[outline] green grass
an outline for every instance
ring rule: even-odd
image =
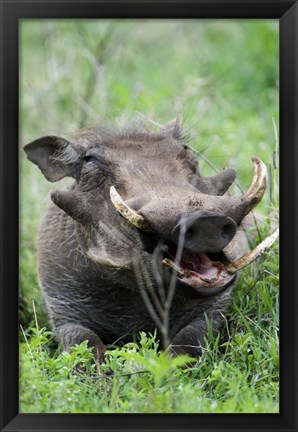
[[[83,125],[91,125],[102,119],[132,120],[138,111],[162,125],[180,113],[184,119],[186,128],[195,136],[192,145],[205,156],[200,164],[203,175],[214,174],[213,164],[218,170],[229,165],[237,169],[239,185],[244,189],[250,184],[252,173],[251,155],[262,157],[271,173],[268,191],[258,209],[258,228],[262,237],[270,233],[278,220],[278,170],[274,164],[274,152],[278,152],[278,48],[278,21],[266,21],[124,20],[104,21],[22,20],[20,36],[20,146],[40,136],[54,134],[68,138]],[[35,245],[37,228],[49,200],[49,191],[62,186],[58,184],[50,185],[35,166],[27,162],[21,150],[20,165],[21,180],[20,221],[20,412],[128,412],[262,413],[278,412],[279,382],[278,246],[273,248],[255,264],[243,270],[233,294],[233,303],[220,334],[213,336],[210,328],[202,358],[190,368],[181,367],[185,359],[171,360],[164,354],[157,352],[157,343],[152,335],[142,335],[140,344],[131,344],[111,350],[106,357],[106,364],[99,369],[91,362],[91,354],[84,344],[74,348],[71,354],[61,353],[51,332],[38,285]],[[76,363],[84,364],[85,372],[77,373]],[[239,188],[235,184],[230,190],[239,195]],[[259,243],[258,234],[252,243]]]

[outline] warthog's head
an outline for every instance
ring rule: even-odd
[[[182,138],[179,123],[175,120],[162,129],[159,134],[139,131],[114,134],[103,130],[92,129],[83,131],[71,142],[57,136],[47,136],[32,142],[25,147],[28,158],[38,166],[49,181],[55,182],[69,175],[76,180],[70,190],[52,192],[51,196],[54,203],[76,222],[77,234],[82,252],[100,266],[100,272],[109,278],[133,287],[137,285],[136,269],[146,269],[145,275],[153,286],[161,284],[166,288],[174,273],[177,287],[193,294],[214,295],[230,285],[236,276],[227,247],[233,239],[242,220],[262,199],[266,186],[266,168],[258,158],[253,157],[254,174],[251,186],[242,196],[235,197],[224,194],[235,179],[235,171],[229,168],[212,177],[203,177],[199,175],[197,159]]]

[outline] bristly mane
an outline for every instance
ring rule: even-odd
[[[177,140],[182,141],[186,144],[190,142],[192,138],[189,131],[186,131],[184,127],[180,126],[171,131],[166,130],[163,126],[156,123],[147,118],[139,116],[129,122],[124,119],[120,118],[117,122],[112,124],[106,120],[102,121],[95,125],[87,128],[82,129],[72,138],[76,141],[79,141],[81,146],[85,147],[84,143],[86,138],[86,148],[88,138],[88,147],[94,143],[99,141],[103,141],[108,138],[129,139],[139,139],[143,141],[147,139],[156,141],[163,140],[166,136],[171,135]]]

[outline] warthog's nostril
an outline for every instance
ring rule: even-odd
[[[185,237],[185,241],[190,241],[193,235],[193,231],[192,229],[188,229],[186,232]]]
[[[220,234],[223,239],[226,240],[232,240],[230,239],[234,236],[235,232],[234,224],[228,223],[222,227],[221,234]]]
[[[181,233],[182,226],[184,234],[184,247],[189,250],[196,253],[203,252],[219,252],[231,241],[236,231],[236,223],[230,217],[205,211],[199,211],[186,216],[184,216],[172,231],[172,238],[175,243],[178,243]]]

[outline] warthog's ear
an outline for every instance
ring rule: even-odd
[[[164,125],[163,126],[161,130],[161,132],[171,135],[175,138],[179,139],[180,137],[182,128],[181,119],[179,116],[176,116],[176,117]]]
[[[26,145],[24,149],[29,160],[38,166],[46,178],[51,182],[55,182],[67,176],[73,177],[75,178],[78,172],[79,164],[79,154],[70,142],[60,137],[54,136],[45,136],[34,141]]]

